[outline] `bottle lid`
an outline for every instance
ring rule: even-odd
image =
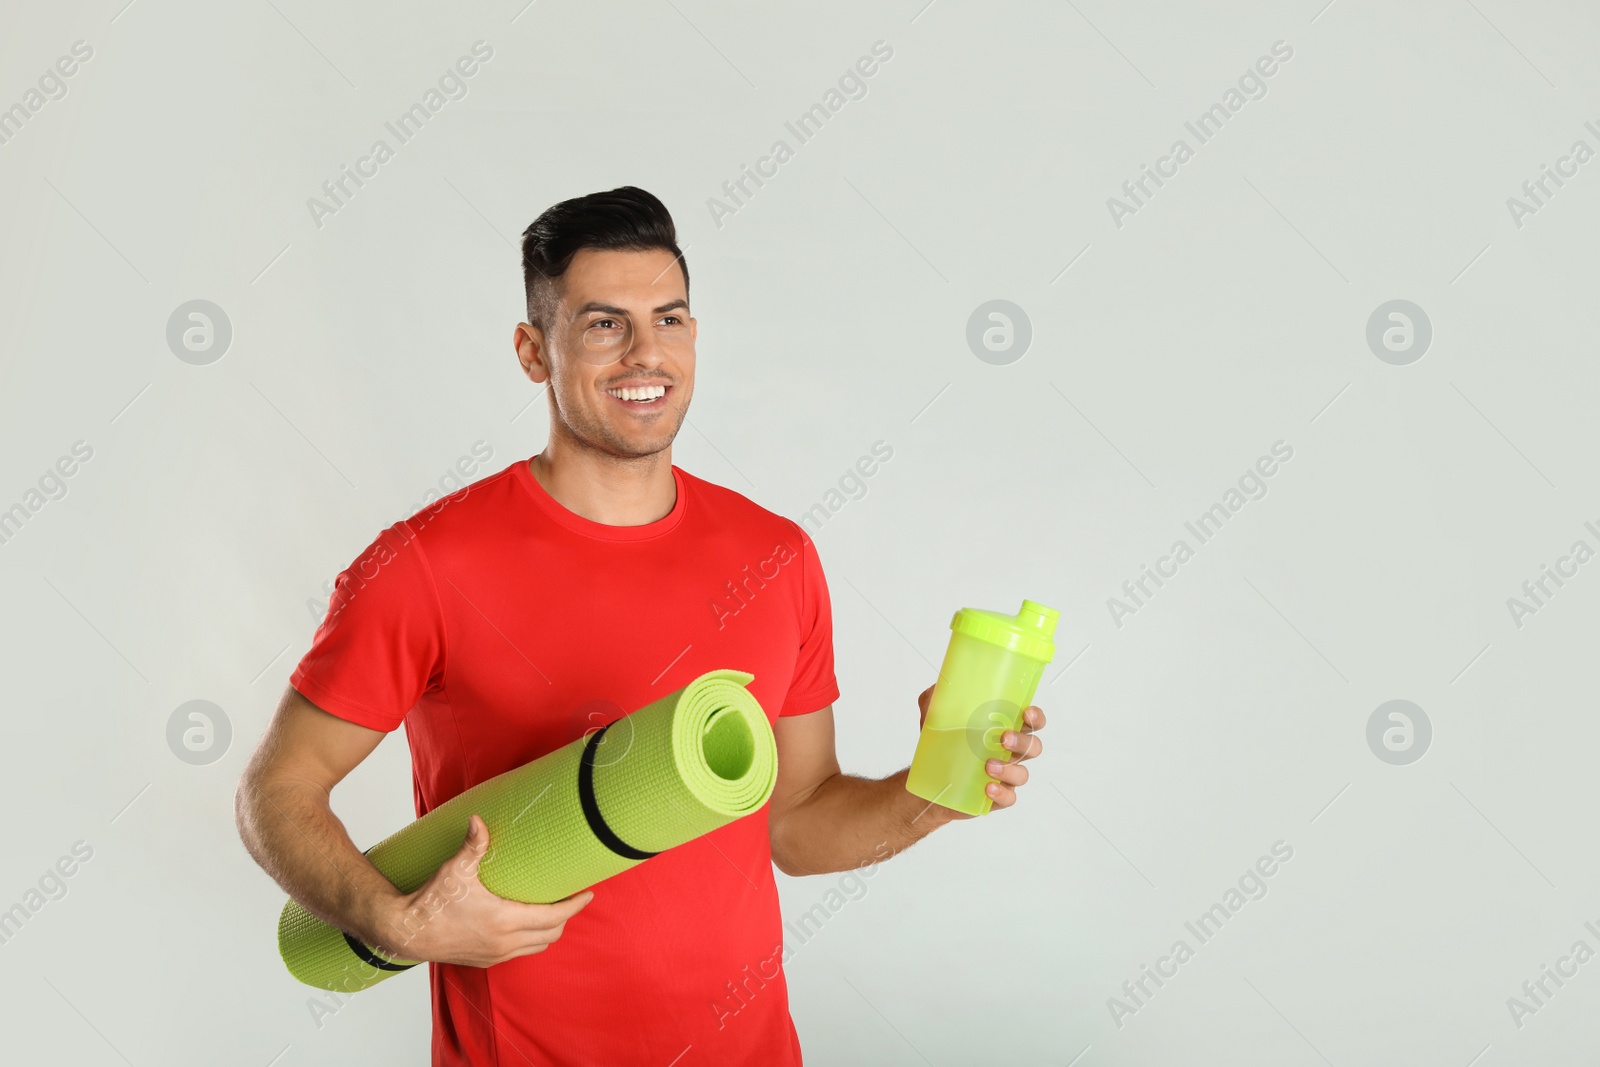
[[[956,612],[951,623],[951,630],[994,644],[1003,648],[1047,663],[1052,660],[1055,652],[1053,637],[1060,612],[1035,601],[1025,599],[1016,616],[966,607]]]

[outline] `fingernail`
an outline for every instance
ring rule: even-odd
[[[1003,745],[1008,747],[1016,742],[1016,733],[1008,731],[1004,734],[1002,739]]]

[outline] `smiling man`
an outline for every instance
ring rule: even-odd
[[[873,865],[963,815],[907,793],[904,770],[879,781],[842,774],[835,754],[832,703],[837,697],[829,594],[815,546],[799,525],[671,464],[671,447],[693,396],[697,323],[689,314],[687,269],[666,207],[643,189],[624,187],[555,204],[524,231],[523,262],[528,317],[512,339],[524,374],[547,389],[550,431],[545,448],[389,527],[339,576],[329,608],[240,784],[237,801],[241,837],[262,866],[309,911],[390,955],[431,963],[434,1065],[800,1065],[802,1053],[789,1011],[774,866],[796,877]],[[405,724],[419,817],[469,787],[556,749],[716,668],[741,669],[775,729],[778,781],[764,809],[551,905],[504,901],[481,886],[475,869],[491,843],[477,815],[458,854],[416,893],[402,894],[367,861],[330,808],[329,793],[391,731]],[[1029,707],[1024,730],[1003,740],[1015,759],[990,766],[995,808],[1011,806],[1041,745],[1042,711]],[[907,721],[907,759],[917,737]]]

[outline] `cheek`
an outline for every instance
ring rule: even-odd
[[[564,359],[553,365],[553,386],[558,389],[558,394],[569,400],[587,398],[592,401],[599,390],[597,383],[599,375],[603,371],[614,371],[616,368],[597,368],[584,363],[580,360]]]

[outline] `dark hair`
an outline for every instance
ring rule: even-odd
[[[580,249],[631,250],[663,249],[674,253],[683,275],[687,300],[689,279],[686,261],[676,242],[675,224],[664,204],[652,194],[632,185],[569,199],[548,208],[523,231],[522,259],[529,324],[548,331],[559,298],[558,283]]]

